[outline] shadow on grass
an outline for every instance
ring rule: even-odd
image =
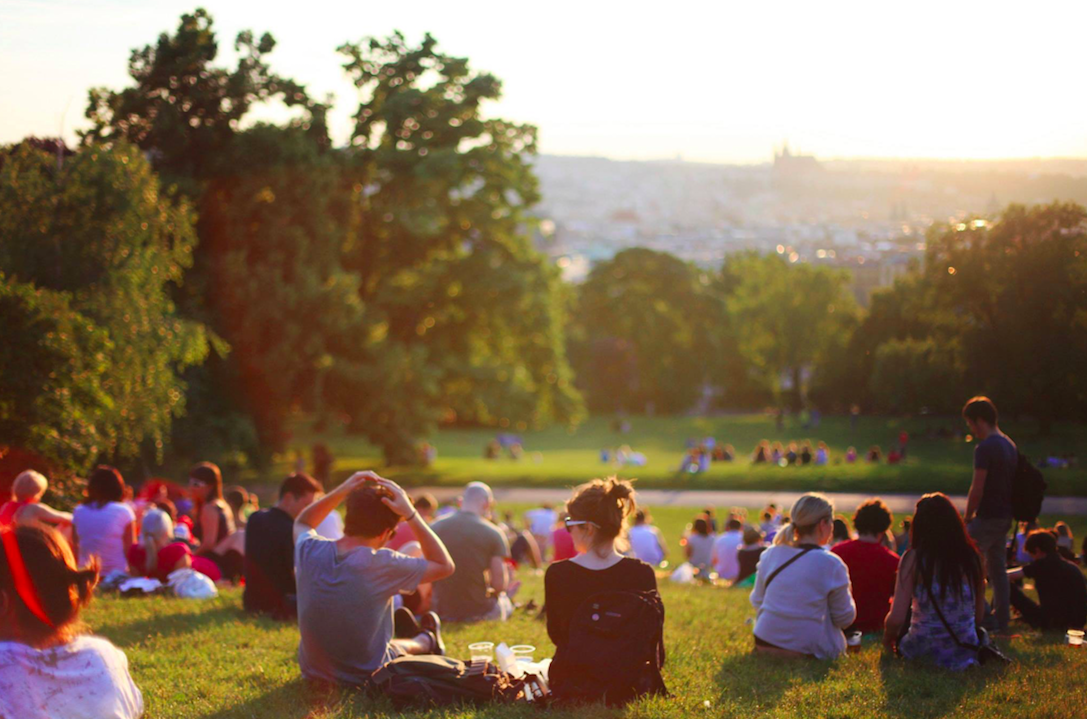
[[[787,691],[795,685],[819,683],[826,679],[833,662],[804,659],[789,659],[756,654],[752,652],[731,656],[723,662],[716,676],[715,683],[721,690],[719,702],[723,707],[731,707],[730,713],[759,717],[775,708]]]
[[[989,664],[975,667],[959,672],[943,670],[928,662],[909,660],[884,655],[880,660],[879,669],[886,701],[885,709],[889,715],[909,719],[920,717],[941,717],[954,712],[970,696],[980,694],[992,683],[998,681],[1005,671],[1015,671],[1012,667]]]
[[[149,636],[158,635],[173,637],[203,632],[213,626],[234,622],[250,622],[256,627],[265,628],[271,620],[257,618],[246,614],[237,606],[225,605],[195,613],[166,613],[153,615],[137,621],[116,621],[108,623],[98,623],[93,628],[96,634],[106,636],[115,644],[122,648],[140,643]],[[139,602],[140,598],[126,601]]]

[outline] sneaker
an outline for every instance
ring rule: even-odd
[[[411,611],[404,607],[399,607],[394,612],[394,638],[410,639],[414,638],[424,631],[424,630],[416,620]]]
[[[441,621],[437,614],[431,611],[426,613],[421,616],[420,623],[422,630],[429,634],[432,640],[433,654],[444,656],[446,651],[445,645],[441,635]]]

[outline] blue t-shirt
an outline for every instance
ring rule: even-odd
[[[976,445],[974,456],[974,469],[983,469],[987,471],[984,489],[977,513],[980,518],[1011,518],[1013,514],[1011,494],[1013,479],[1017,468],[1018,452],[1016,445],[1005,434],[995,431]]]

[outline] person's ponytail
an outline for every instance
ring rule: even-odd
[[[573,496],[567,503],[567,512],[572,518],[592,522],[597,528],[597,535],[601,541],[613,541],[622,534],[625,522],[637,509],[634,489],[630,481],[610,477],[604,480],[596,479],[577,488]]]
[[[99,570],[97,558],[93,558],[92,563],[80,570],[71,570],[69,578],[69,582],[75,591],[77,600],[76,605],[80,608],[84,607],[90,601],[93,590],[97,584],[99,579]]]
[[[775,536],[773,542],[774,546],[786,545],[791,546],[796,546],[801,536],[808,534],[816,528],[822,520],[832,521],[834,516],[834,507],[828,498],[821,494],[809,493],[801,496],[794,504],[790,513],[790,522],[783,525]]]

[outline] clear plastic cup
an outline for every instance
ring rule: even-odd
[[[493,662],[494,658],[494,648],[495,646],[493,642],[477,642],[469,645],[470,658],[473,663],[479,661]]]
[[[536,649],[536,647],[531,645],[515,645],[510,648],[513,655],[516,661],[529,663],[533,662]]]
[[[1083,645],[1084,641],[1085,632],[1081,630],[1076,630],[1072,629],[1067,631],[1066,638],[1066,642],[1071,646],[1076,646],[1078,647]]]

